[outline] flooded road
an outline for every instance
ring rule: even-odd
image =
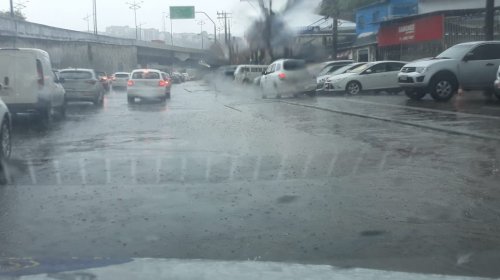
[[[49,130],[39,130],[27,117],[14,121],[13,161],[8,165],[13,182],[0,188],[0,258],[68,259],[73,258],[156,258],[271,261],[369,268],[410,272],[499,277],[500,245],[500,150],[500,105],[475,94],[458,97],[450,103],[438,104],[430,101],[410,102],[402,95],[320,96],[316,98],[272,99],[263,100],[255,89],[225,84],[217,87],[198,81],[173,86],[171,101],[164,103],[127,104],[126,93],[117,91],[109,94],[102,109],[83,103],[70,104],[66,120],[56,121]]]

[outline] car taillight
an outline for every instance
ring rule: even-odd
[[[85,82],[92,85],[95,85],[97,81],[95,80],[86,80]]]
[[[279,79],[284,80],[286,78],[286,74],[284,73],[279,73],[278,75]]]
[[[134,84],[135,84],[133,80],[129,80],[127,83],[127,86],[131,87],[129,86],[134,86]]]
[[[159,82],[159,86],[162,87],[166,87],[167,86],[167,82],[164,80],[160,80]]]

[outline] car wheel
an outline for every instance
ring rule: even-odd
[[[12,146],[11,139],[11,132],[8,119],[4,117],[4,120],[1,126],[0,131],[0,158],[2,159],[6,159],[10,158]]]
[[[135,98],[133,97],[127,97],[128,103],[131,104],[135,103]]]
[[[356,81],[352,81],[348,83],[346,87],[346,92],[351,95],[356,95],[360,93],[362,89],[362,87],[360,83]]]
[[[451,99],[458,89],[458,84],[454,78],[447,75],[442,75],[444,76],[439,76],[433,79],[430,86],[431,92],[430,92],[432,97],[435,101],[442,102],[448,101]]]
[[[405,95],[409,98],[413,100],[421,100],[426,94],[425,90],[419,89],[408,89],[406,90],[405,91]]]

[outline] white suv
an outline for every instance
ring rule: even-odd
[[[460,86],[464,90],[484,90],[490,92],[493,90],[493,82],[495,81],[497,69],[500,65],[500,41],[482,41],[480,42],[471,42],[456,45],[446,50],[435,58],[417,61],[408,64],[403,67],[398,75],[398,81],[400,86],[404,89],[406,94],[410,99],[419,100],[423,98],[429,92],[435,101],[447,101],[452,98]]]

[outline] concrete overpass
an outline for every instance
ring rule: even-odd
[[[0,48],[22,47],[43,49],[49,53],[52,59],[54,68],[81,67],[100,69],[110,73],[118,71],[128,71],[132,69],[150,64],[173,65],[171,64],[183,65],[196,64],[199,60],[206,59],[208,55],[206,50],[167,45],[165,44],[105,36],[53,27],[24,21],[15,21],[9,17],[0,16]]]

